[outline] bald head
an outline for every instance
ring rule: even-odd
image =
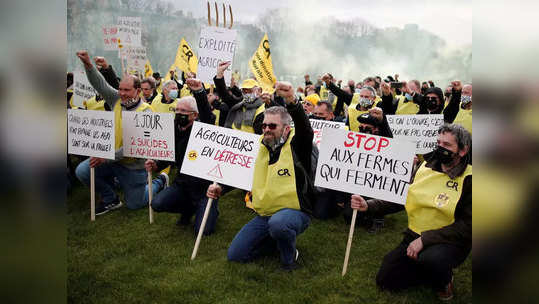
[[[466,84],[468,85],[464,85],[462,89],[462,95],[465,96],[472,96],[472,85],[470,84]]]
[[[132,99],[136,99],[141,91],[141,84],[140,80],[137,76],[131,75],[126,75],[120,82],[118,92],[120,98],[124,103]]]

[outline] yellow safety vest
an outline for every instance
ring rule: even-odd
[[[175,100],[171,103],[163,103],[162,100],[162,95],[158,95],[160,96],[156,96],[152,102],[151,106],[154,112],[165,113],[175,113],[176,108],[178,100],[178,99]]]
[[[156,85],[156,91],[160,94],[162,93],[162,89],[163,81],[162,79],[160,83],[157,87]]]
[[[465,177],[472,175],[472,166],[468,165],[464,173],[460,176],[452,179],[445,173],[436,171],[426,167],[424,162],[417,172],[414,181],[410,187],[409,190],[405,207],[408,217],[408,228],[419,234],[425,231],[437,229],[450,225],[454,222],[454,215],[457,204],[462,194],[463,185]]]
[[[189,96],[193,96],[190,90],[187,85],[184,85],[180,91],[180,98],[182,97]]]
[[[410,115],[417,114],[419,110],[419,105],[413,102],[413,100],[406,102],[405,103],[406,99],[405,96],[400,96],[397,108],[395,115]]]
[[[455,124],[459,124],[461,125],[472,134],[472,109],[467,110],[459,107],[459,111],[453,123]]]
[[[292,129],[286,142],[282,147],[278,161],[269,166],[269,152],[266,146],[261,143],[263,136],[260,137],[260,149],[255,164],[252,191],[252,204],[255,211],[262,216],[270,216],[280,210],[286,208],[300,210],[300,206],[297,192],[294,165],[291,146],[291,141],[294,136],[294,130]]]
[[[88,110],[92,110],[105,111],[105,106],[104,108],[105,100],[98,101],[96,100],[96,96],[93,97],[83,102],[84,107]]]
[[[238,129],[233,122],[232,127],[232,129],[239,130],[250,133],[255,133],[254,128],[251,126],[244,125],[242,122],[241,128]],[[254,119],[261,113],[265,111],[265,105],[263,102],[257,109],[253,118],[253,123],[254,121]],[[245,108],[243,108],[242,111],[245,112]]]
[[[329,94],[329,92],[327,88],[323,86],[321,86],[320,89],[320,95],[319,93],[320,99],[324,100],[328,100]]]
[[[212,112],[216,117],[214,124],[214,125],[219,126],[220,112],[220,110],[216,109],[215,108]]]
[[[358,104],[352,102],[348,108],[348,118],[351,132],[352,131],[359,131],[359,123],[357,119],[359,116],[365,113],[368,113],[368,110],[365,111],[357,110],[356,107]]]
[[[119,99],[116,103],[113,110],[114,111],[115,121],[115,150],[116,150],[123,146],[122,131],[122,116],[121,114],[123,110],[121,104],[121,100]],[[153,111],[152,107],[148,104],[144,102],[141,102],[135,110],[137,112],[149,111]]]

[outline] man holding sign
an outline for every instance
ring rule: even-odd
[[[157,212],[166,212],[181,213],[182,217],[177,224],[189,224],[192,215],[196,213],[195,224],[195,234],[198,233],[207,202],[205,195],[209,182],[192,176],[180,173],[179,172],[183,162],[192,128],[193,122],[198,119],[202,122],[207,123],[211,123],[214,119],[202,82],[199,79],[186,79],[186,83],[193,92],[194,97],[190,96],[183,97],[177,100],[175,111],[176,114],[174,123],[175,127],[175,144],[176,160],[175,164],[178,169],[178,175],[173,184],[155,195],[152,204],[152,209]],[[209,217],[204,230],[205,235],[211,234],[214,230],[218,215],[217,203],[213,203],[210,212]],[[148,160],[145,164],[147,171],[160,171],[173,164],[172,162]],[[157,179],[153,181],[154,185],[152,189],[155,192],[163,187],[164,182]]]
[[[313,132],[308,119],[301,106],[296,100],[292,86],[288,83],[279,83],[275,84],[277,94],[285,99],[286,107],[272,107],[266,110],[262,127],[264,133],[260,141],[260,149],[255,164],[252,192],[253,206],[257,216],[243,227],[234,238],[228,249],[228,260],[239,262],[248,262],[277,248],[280,253],[280,260],[283,269],[290,271],[298,267],[296,263],[299,254],[296,248],[296,237],[306,229],[311,221],[309,215],[312,211],[313,193],[313,186],[310,174]],[[207,196],[217,200],[223,189],[217,185],[212,185],[208,188]],[[293,119],[295,129],[290,128]]]
[[[460,125],[451,124],[442,126],[438,131],[437,148],[427,163],[420,166],[410,187],[405,207],[408,217],[408,226],[403,241],[392,251],[385,256],[376,279],[377,285],[385,289],[396,290],[422,284],[430,284],[436,289],[441,300],[450,300],[453,295],[452,269],[458,266],[465,260],[471,249],[472,217],[472,166],[467,164],[470,156],[471,134]],[[401,210],[404,206],[378,200],[365,200],[359,195],[352,195],[351,207],[374,214],[383,214]]]
[[[90,185],[90,168],[95,168],[95,183],[96,189],[101,195],[103,203],[96,208],[96,216],[121,207],[123,205],[118,196],[113,189],[112,183],[113,177],[117,178],[124,193],[124,198],[129,209],[136,209],[145,207],[143,197],[147,174],[144,169],[144,160],[131,158],[123,157],[122,126],[121,111],[152,111],[151,107],[140,99],[141,89],[140,80],[135,76],[126,74],[120,82],[118,90],[109,85],[104,78],[93,65],[87,51],[80,51],[76,54],[84,65],[87,77],[90,83],[98,93],[102,95],[107,106],[113,110],[115,119],[114,123],[115,129],[115,160],[111,161],[102,158],[92,157],[80,163],[76,170],[77,177],[86,185]]]

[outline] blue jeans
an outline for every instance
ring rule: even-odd
[[[143,198],[144,190],[147,180],[147,174],[145,169],[129,169],[117,163],[111,163],[107,162],[95,167],[95,189],[101,196],[104,203],[110,203],[118,200],[118,197],[114,190],[114,177],[117,178],[123,191],[126,205],[129,209],[138,209],[147,206],[144,202]],[[78,179],[84,184],[90,186],[90,175],[89,158],[77,165],[75,172]]]
[[[157,194],[157,193],[164,189],[165,183],[161,178],[154,178],[152,182],[152,197],[154,201]],[[147,182],[144,191],[143,201],[147,206],[149,203],[149,192],[148,185]],[[152,204],[153,206],[153,202],[152,200]]]
[[[165,212],[180,213],[184,216],[190,217],[195,213],[195,224],[194,228],[195,234],[198,234],[208,200],[205,190],[199,187],[191,185],[187,183],[181,184],[174,182],[171,186],[159,192],[152,201],[152,209],[157,212]],[[218,201],[214,200],[209,212],[204,231],[204,235],[208,235],[214,232],[219,213],[218,208]]]
[[[283,209],[270,216],[257,216],[245,225],[237,234],[228,248],[228,260],[239,262],[248,262],[260,256],[268,253],[274,248],[271,243],[276,243],[278,249],[280,254],[280,261],[283,266],[291,265],[294,261],[296,248],[296,237],[306,229],[310,223],[310,219],[308,215],[301,211],[292,209]]]

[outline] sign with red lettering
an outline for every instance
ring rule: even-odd
[[[115,140],[114,113],[109,111],[103,111],[68,109],[68,153],[71,154],[110,159],[115,160]]]
[[[249,191],[251,190],[254,171],[254,165],[260,145],[259,140],[261,136],[245,132],[216,126],[195,121],[192,128],[188,144],[181,169],[181,173],[242,189]]]
[[[148,159],[170,161],[175,161],[174,121],[174,114],[170,113],[138,112],[132,111],[122,111],[122,123],[123,155],[127,157],[143,158]]]
[[[229,61],[232,63],[237,45],[236,41],[237,31],[225,28],[215,27],[203,27],[198,42],[198,55],[199,57],[197,73],[197,77],[205,83],[213,83],[213,77],[215,76],[218,65],[220,62]],[[232,64],[224,73],[225,84],[230,85]]]
[[[438,136],[437,131],[444,123],[444,119],[443,114],[431,114],[429,115],[387,115],[387,120],[392,132],[394,138],[409,140],[415,143],[416,154],[423,154],[431,152],[437,147],[437,138]]]
[[[118,27],[115,25],[105,25],[107,26],[102,26],[103,42],[105,51],[114,51],[118,50]]]
[[[405,205],[410,180],[415,150],[415,144],[411,141],[389,138],[368,134],[331,128],[325,128],[320,148],[315,180],[315,186],[361,195],[367,197],[380,199]]]

